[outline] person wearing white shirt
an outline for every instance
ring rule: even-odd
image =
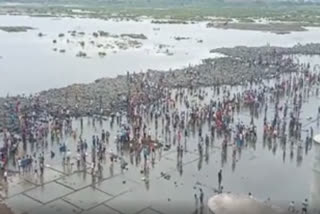
[[[4,176],[4,181],[7,182],[7,175],[8,177],[7,169],[4,173],[3,178]]]
[[[302,203],[302,212],[300,213],[304,214],[307,214],[308,210],[307,212],[308,208],[308,199],[304,199],[306,200]]]
[[[67,158],[66,156],[67,159],[68,164],[69,163],[71,158],[71,152],[69,148],[66,154]]]
[[[291,201],[289,205],[288,211],[291,212],[295,212],[295,205],[294,201]]]
[[[20,174],[21,168],[21,160],[22,159],[18,158],[18,170]]]
[[[80,167],[81,156],[79,152],[77,154],[76,160],[77,158],[77,167]]]

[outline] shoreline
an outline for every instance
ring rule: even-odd
[[[205,23],[207,28],[212,28],[226,30],[237,30],[248,31],[267,32],[275,34],[282,35],[289,34],[295,32],[301,32],[308,31],[308,27],[316,27],[320,28],[320,24],[310,24],[295,22],[269,22],[263,23],[255,22],[258,20],[253,20],[253,22],[242,22],[239,18],[239,20],[228,21],[222,22],[221,19],[208,20],[188,21],[183,21],[172,19],[155,19],[151,17],[142,17],[132,18],[116,17],[104,18],[85,16],[63,16],[59,15],[47,16],[40,16],[24,14],[8,14],[11,16],[21,16],[45,18],[51,17],[54,18],[91,19],[104,20],[112,20],[116,22],[127,21],[142,22],[140,21],[147,20],[152,24],[161,25],[185,25],[199,23]],[[32,30],[36,30],[36,28],[29,26],[13,26],[0,25],[0,31],[11,33],[15,33],[26,32]],[[141,37],[137,39],[146,39],[146,38]],[[130,38],[135,39],[131,34]],[[0,16],[4,16],[6,14],[0,14]]]
[[[178,8],[166,8],[132,7],[125,8],[115,5],[105,5],[101,7],[85,5],[69,5],[65,6],[59,5],[26,4],[8,5],[4,4],[0,9],[0,15],[39,17],[93,19],[123,21],[134,21],[138,22],[146,18],[150,19],[151,23],[160,24],[193,24],[201,22],[207,22],[207,28],[243,30],[249,30],[263,32],[269,32],[279,34],[287,34],[293,32],[307,31],[309,27],[320,27],[320,14],[316,14],[314,10],[319,6],[314,4],[315,9],[308,5],[302,5],[299,11],[299,7],[289,6],[283,8],[279,11],[273,7],[259,8],[253,7],[245,8],[234,5],[229,6],[221,5],[217,8],[188,7]],[[301,14],[294,15],[297,9]],[[247,9],[250,13],[246,14]]]
[[[209,52],[212,53],[217,53],[225,55],[231,57],[236,58],[240,58],[244,59],[249,58],[256,57],[256,53],[264,55],[265,54],[269,55],[270,54],[275,53],[278,55],[320,55],[320,43],[310,43],[303,45],[299,44],[292,46],[294,47],[286,47],[266,46],[256,47],[238,46],[231,48],[219,48],[213,49]]]
[[[208,23],[207,26],[209,28],[214,28],[228,30],[238,30],[251,31],[268,32],[282,35],[285,34],[289,34],[293,32],[300,32],[307,31],[307,30],[302,24],[298,23],[284,23],[286,22],[280,23],[271,23],[273,22],[265,23],[248,23],[240,22],[238,23]]]

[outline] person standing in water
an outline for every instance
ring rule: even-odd
[[[221,186],[222,180],[222,171],[221,168],[218,174],[218,185],[219,191]]]
[[[294,201],[291,201],[289,205],[288,211],[291,212],[295,212],[295,205]]]
[[[203,203],[204,195],[203,191],[200,187],[200,194],[199,198],[200,202],[200,205],[203,206]]]
[[[308,199],[305,199],[303,203],[302,204],[302,212],[300,213],[304,214],[307,214],[308,213],[307,209],[308,211]]]
[[[196,211],[198,209],[198,205],[199,201],[198,203],[198,198],[197,194],[194,194],[195,202]]]

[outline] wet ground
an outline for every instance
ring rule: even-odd
[[[269,44],[275,46],[292,46],[298,43],[302,44],[319,41],[319,28],[310,28],[304,32],[296,32],[286,35],[277,35],[266,32],[245,31],[239,30],[228,30],[212,28],[207,28],[205,22],[197,22],[193,24],[154,24],[148,19],[140,22],[90,19],[37,17],[15,16],[0,16],[1,26],[29,26],[36,29],[27,32],[15,33],[0,32],[1,39],[0,44],[0,68],[1,72],[0,85],[0,95],[5,96],[8,92],[12,95],[24,93],[28,94],[38,92],[42,90],[66,86],[75,83],[88,83],[103,77],[114,77],[120,74],[126,74],[127,71],[134,72],[146,71],[146,69],[158,69],[165,70],[176,68],[185,67],[191,64],[199,64],[202,59],[215,56],[208,52],[212,49],[222,47],[232,47],[240,45],[253,46],[260,46]],[[74,38],[58,37],[60,33],[67,35],[69,31],[85,32],[84,41],[94,40],[98,43],[99,39],[93,38],[92,33],[101,30],[114,34],[133,33],[146,35],[148,39],[140,41],[144,44],[141,48],[124,50],[103,50],[107,55],[102,58],[98,56],[99,49],[87,44],[83,50],[77,42],[67,44],[67,39],[74,40]],[[86,52],[90,58],[88,59],[79,58],[75,56],[80,50]],[[189,37],[190,39],[177,41],[174,37]],[[163,51],[158,52],[160,45],[169,45]],[[167,55],[162,52],[167,49],[174,55]],[[66,53],[59,53],[60,49],[64,49]],[[57,44],[53,44],[53,39],[57,39]],[[40,32],[46,36],[39,37]],[[54,52],[55,47],[59,51]],[[104,45],[105,41],[100,41]]]
[[[199,195],[200,188],[204,191],[205,205],[210,196],[215,194],[218,187],[218,170],[223,169],[223,179],[222,183],[225,192],[245,194],[251,192],[259,201],[264,201],[270,198],[272,203],[286,207],[292,200],[299,204],[306,198],[310,198],[313,182],[312,177],[313,147],[309,150],[302,150],[302,160],[297,155],[299,148],[295,144],[292,154],[289,144],[285,147],[281,147],[279,142],[268,144],[262,140],[263,116],[254,119],[258,132],[258,141],[254,144],[247,144],[237,156],[236,161],[232,161],[232,147],[228,148],[227,156],[223,156],[221,151],[221,138],[212,138],[208,151],[201,157],[197,149],[198,137],[197,131],[186,138],[182,137],[185,149],[181,168],[177,164],[176,146],[172,146],[170,150],[166,151],[162,149],[157,152],[155,164],[150,170],[149,178],[145,178],[142,165],[131,162],[129,154],[125,152],[123,156],[129,164],[127,170],[121,170],[119,161],[111,165],[108,157],[103,165],[102,178],[91,174],[89,168],[85,170],[78,170],[76,166],[76,140],[71,137],[62,139],[72,151],[72,164],[68,166],[62,164],[62,159],[57,142],[49,142],[45,150],[45,162],[46,166],[43,178],[32,174],[13,174],[9,177],[9,181],[0,192],[1,196],[5,198],[5,202],[17,214],[25,212],[36,214],[41,214],[46,212],[55,214],[65,210],[71,213],[165,213],[194,213],[196,209],[194,194]],[[109,117],[94,123],[92,118],[84,118],[84,128],[81,136],[91,145],[91,138],[93,134],[100,136],[102,129],[110,131],[111,135],[107,151],[118,153],[114,142],[120,128],[115,124],[111,126]],[[309,129],[313,127],[315,133],[319,133],[320,129],[316,121],[318,105],[320,98],[315,95],[315,88],[312,88],[309,98],[305,97],[300,118],[303,125],[302,139],[304,140]],[[156,131],[154,121],[149,121],[150,130],[153,139],[165,140],[161,123]],[[251,119],[248,109],[242,109],[239,114],[235,114],[235,121],[241,120],[248,125]],[[213,95],[213,88],[204,88],[207,94],[206,99],[189,98],[200,104],[207,103]],[[80,135],[80,120],[74,119],[72,128]],[[274,110],[271,104],[268,111],[268,120],[274,116]],[[43,149],[29,147],[27,153],[39,152]],[[229,89],[234,92],[241,91],[247,88],[240,86]],[[204,136],[208,131],[208,124],[204,124],[202,129]],[[184,104],[178,102],[177,107],[181,112],[185,108]],[[50,150],[55,151],[56,155],[52,160],[50,156]],[[174,145],[174,132],[168,140]],[[198,212],[207,213],[209,208],[205,207]],[[281,101],[281,106],[288,97],[284,97]],[[289,98],[289,111],[292,106]],[[16,170],[12,165],[10,170]],[[164,172],[168,176],[162,176]]]
[[[0,204],[0,212],[3,214],[12,214],[12,211],[8,208],[7,207],[5,204]]]
[[[286,214],[291,213],[287,210],[276,209],[266,202],[262,203],[251,198],[246,195],[226,194],[220,194],[210,198],[208,202],[208,206],[211,211],[216,214],[258,214],[256,213],[263,214],[267,214],[271,213],[276,214]]]

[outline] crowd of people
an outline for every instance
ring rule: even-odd
[[[273,152],[279,146],[285,148],[289,144],[292,156],[294,147],[298,147],[297,160],[301,160],[302,151],[304,147],[306,153],[312,148],[313,127],[309,127],[303,140],[304,125],[301,121],[301,113],[304,102],[312,96],[319,96],[320,73],[312,70],[305,64],[298,73],[284,73],[278,78],[270,80],[261,80],[257,82],[248,81],[245,85],[239,86],[216,85],[212,87],[202,88],[184,88],[170,89],[163,86],[160,81],[154,82],[152,77],[148,74],[130,77],[130,85],[131,89],[126,112],[117,112],[111,115],[107,119],[110,129],[103,128],[101,132],[90,137],[84,133],[88,126],[84,122],[84,117],[74,118],[67,109],[61,109],[53,115],[40,108],[37,97],[30,98],[30,109],[22,109],[18,99],[15,105],[11,103],[6,107],[12,109],[12,121],[19,121],[19,130],[11,130],[6,127],[3,131],[3,142],[0,152],[2,173],[5,182],[9,175],[31,173],[40,177],[45,175],[45,165],[60,158],[62,164],[71,167],[75,164],[78,170],[86,168],[90,164],[92,174],[98,177],[102,176],[103,166],[107,164],[113,165],[119,162],[121,170],[125,170],[129,163],[140,167],[147,182],[149,170],[161,156],[162,152],[177,148],[178,171],[182,173],[182,161],[189,146],[198,149],[199,157],[207,159],[210,146],[214,142],[221,147],[222,155],[222,166],[227,160],[227,151],[231,146],[233,168],[243,149],[249,146],[255,147],[260,133],[263,135],[263,145],[267,145]],[[105,118],[98,115],[93,115],[85,118],[92,127],[96,127]],[[197,204],[203,204],[204,194],[201,188],[199,194],[194,195]],[[222,169],[218,174],[218,193],[223,192],[222,177]],[[317,112],[310,112],[317,117],[311,117],[308,121],[316,121],[319,126],[320,112],[320,106]],[[241,112],[249,112],[250,120],[242,120],[238,117]],[[258,130],[257,120],[263,117],[263,130]],[[294,202],[290,202],[290,211],[294,209]],[[307,204],[302,211],[307,214]],[[72,138],[75,144],[66,140]],[[111,137],[115,129],[115,139]],[[286,149],[282,149],[285,157]]]

